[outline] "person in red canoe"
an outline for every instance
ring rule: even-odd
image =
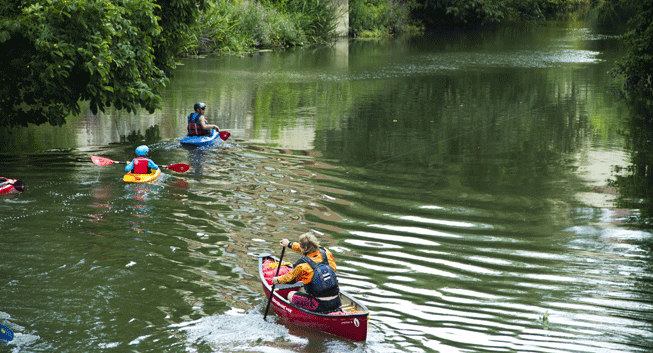
[[[320,246],[318,241],[312,233],[305,233],[300,236],[298,242],[291,242],[287,239],[281,239],[280,245],[292,249],[304,255],[293,265],[293,270],[285,275],[272,278],[273,284],[281,284],[293,281],[302,281],[306,293],[294,291],[288,292],[288,300],[294,304],[312,311],[321,312],[337,311],[341,305],[338,282],[336,274],[336,265],[334,257],[330,251]]]
[[[148,158],[149,153],[149,149],[146,145],[142,145],[137,147],[135,151],[137,157],[127,164],[124,171],[135,173],[133,174],[150,174],[154,170],[158,169],[158,167],[153,161]]]
[[[0,177],[0,194],[4,194],[9,193],[18,192],[20,193],[24,191],[26,186],[24,182],[20,180],[10,179],[4,177]]]
[[[212,133],[213,128],[219,132],[221,131],[217,125],[208,124],[208,123],[203,115],[206,109],[206,104],[201,102],[194,104],[194,113],[189,114],[188,119],[188,123],[187,130],[189,136],[210,136]]]

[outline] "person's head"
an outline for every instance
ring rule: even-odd
[[[138,146],[135,151],[137,156],[146,156],[149,152],[149,148],[145,145],[140,145],[142,146]]]
[[[22,192],[25,190],[26,186],[26,185],[23,181],[19,180],[18,180],[13,184],[15,189],[20,192]]]
[[[303,255],[304,254],[309,254],[318,250],[319,248],[319,243],[316,237],[310,232],[300,235],[299,240],[299,244],[302,250]]]
[[[205,110],[206,108],[206,104],[201,102],[197,102],[199,103],[195,103],[194,108],[196,110],[194,111],[199,113],[201,109],[202,110]]]

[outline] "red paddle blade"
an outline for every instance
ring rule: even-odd
[[[102,157],[96,156],[92,156],[92,159],[93,163],[99,166],[105,166],[116,163],[116,162],[110,159]]]
[[[229,138],[231,134],[227,131],[220,131],[219,134],[220,138],[224,141],[225,141]]]
[[[189,170],[190,166],[188,164],[180,163],[176,163],[178,164],[174,164],[166,166],[165,165],[166,168],[172,170],[176,172],[183,173]]]

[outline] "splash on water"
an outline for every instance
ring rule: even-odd
[[[286,327],[277,324],[272,320],[264,321],[262,316],[257,312],[244,314],[239,311],[233,310],[224,314],[202,318],[194,321],[173,325],[186,333],[188,342],[192,345],[207,344],[218,351],[279,352],[294,352],[298,346],[303,346],[307,344],[307,340],[290,335]]]

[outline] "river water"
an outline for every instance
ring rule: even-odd
[[[1,175],[26,181],[26,192],[0,199],[0,322],[15,330],[15,339],[0,352],[630,352],[648,352],[653,341],[653,238],[650,230],[630,223],[640,210],[617,206],[619,192],[609,182],[631,164],[632,153],[625,132],[630,112],[615,92],[622,83],[606,74],[623,52],[615,34],[592,29],[582,22],[550,22],[533,25],[508,26],[480,32],[380,41],[340,42],[329,48],[258,53],[252,56],[184,59],[164,92],[162,109],[151,115],[109,111],[95,116],[87,110],[63,127],[34,126],[1,132]],[[262,320],[266,302],[255,267],[258,252],[280,254],[279,239],[295,237],[312,229],[336,257],[341,288],[365,303],[371,312],[367,342],[355,343],[284,323],[272,315]],[[190,170],[183,174],[166,170],[155,183],[124,185],[122,165],[97,166],[90,162],[93,154],[121,161],[132,159],[137,137],[145,138],[155,163],[190,163]],[[178,143],[185,130],[185,118],[196,101],[207,102],[206,119],[233,133],[229,141],[203,149],[184,148]],[[285,253],[290,262],[298,256]]]

